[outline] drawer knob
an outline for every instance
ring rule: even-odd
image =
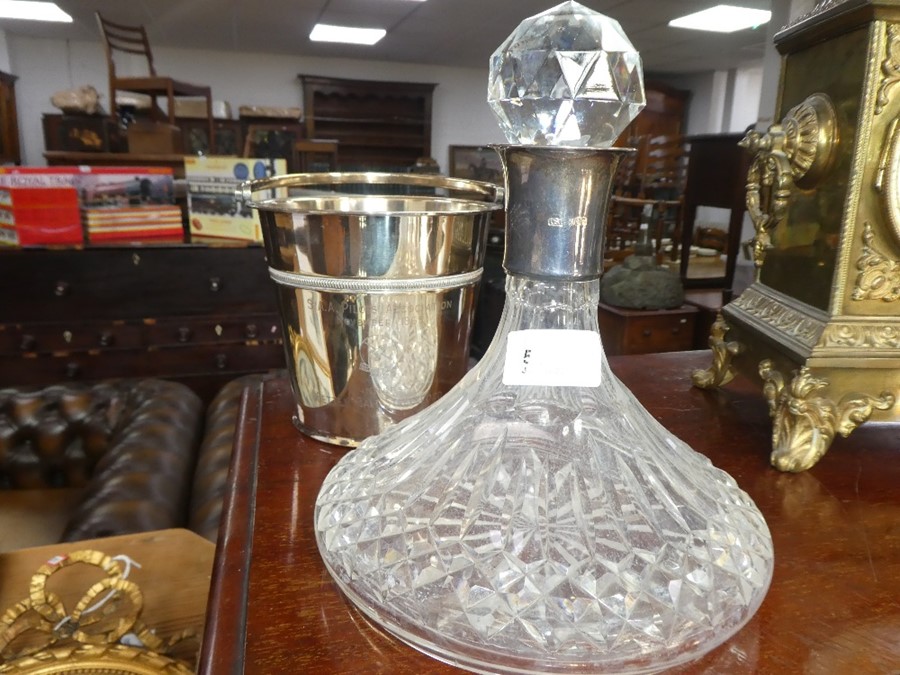
[[[217,369],[222,370],[226,369],[227,363],[227,356],[224,354],[217,354],[215,358],[215,365]]]
[[[63,297],[67,296],[70,292],[70,284],[65,281],[57,281],[54,287],[54,295],[58,297]]]
[[[248,339],[256,339],[259,333],[257,324],[252,323],[246,324],[245,334]]]
[[[65,377],[69,379],[74,379],[80,376],[81,372],[81,367],[78,363],[74,362],[69,362],[65,368]]]
[[[37,341],[34,335],[26,334],[22,336],[20,343],[20,349],[23,351],[32,351],[36,348]]]
[[[192,329],[186,326],[178,327],[177,334],[177,339],[179,343],[186,343],[190,341],[193,337],[193,333]]]
[[[100,334],[98,342],[103,347],[107,347],[112,346],[115,342],[115,337],[113,333],[109,331],[104,331]]]
[[[218,292],[223,288],[223,283],[220,277],[211,277],[209,280],[209,288],[211,292]]]

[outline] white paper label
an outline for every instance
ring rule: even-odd
[[[525,330],[511,332],[508,336],[503,378],[504,385],[595,387],[601,384],[602,346],[599,334],[593,331],[581,330]]]

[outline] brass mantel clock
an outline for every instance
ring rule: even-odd
[[[724,307],[710,338],[715,360],[711,369],[694,373],[694,383],[703,388],[728,383],[736,368],[759,373],[773,419],[773,465],[784,471],[802,471],[814,465],[827,450],[836,434],[847,435],[866,420],[900,420],[900,105],[900,0],[826,0],[777,34],[774,42],[783,56],[776,119],[781,119],[764,134],[750,131],[742,143],[755,155],[747,179],[747,206],[756,231],[753,246],[757,280],[735,300]]]

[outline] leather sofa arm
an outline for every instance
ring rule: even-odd
[[[202,402],[186,385],[168,381],[147,379],[132,381],[125,395],[125,410],[119,417],[110,437],[108,449],[93,470],[84,499],[69,519],[60,541],[69,541],[185,526],[196,454],[203,428]]]
[[[231,459],[235,430],[241,404],[242,394],[245,388],[265,378],[266,374],[252,374],[229,381],[218,393],[208,407],[204,437],[199,451],[193,486],[188,528],[213,542],[217,540]]]

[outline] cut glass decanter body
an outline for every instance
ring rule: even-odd
[[[452,390],[431,407],[363,444],[342,459],[327,477],[316,504],[316,534],[323,560],[345,594],[368,616],[408,643],[435,657],[475,671],[522,673],[583,672],[651,672],[701,656],[733,634],[753,615],[765,595],[772,573],[772,542],[762,514],[732,479],[663,428],[612,374],[602,350],[597,317],[599,281],[509,275],[506,304],[497,335],[480,363]],[[541,156],[559,150],[527,151],[508,147],[507,163],[530,166],[530,182]],[[543,250],[558,249],[539,237],[531,242]],[[508,266],[539,264],[542,259]]]
[[[507,189],[506,304],[495,338],[479,364],[437,403],[365,442],[341,459],[325,479],[316,503],[315,530],[321,556],[337,584],[360,610],[396,636],[433,657],[474,671],[504,673],[654,672],[697,658],[728,638],[750,619],[764,598],[772,575],[772,541],[761,513],[733,479],[663,428],[611,372],[602,349],[597,315],[605,219],[612,178],[624,150],[589,146],[611,143],[606,122],[580,118],[577,147],[499,146]],[[567,2],[520,27],[509,43],[537,53],[542,64],[561,57],[572,80],[570,38],[578,35],[578,61],[594,72],[598,61],[584,35],[627,52],[630,45],[618,26],[575,2]],[[552,112],[573,110],[570,89],[558,85],[556,68],[545,69],[529,118],[514,123],[515,100],[494,101],[507,135],[521,143],[559,142],[560,117]],[[529,62],[528,54],[512,53],[492,60],[492,93],[503,65]],[[637,114],[628,100],[642,98],[626,87],[614,116]],[[640,81],[639,59],[631,73]]]

